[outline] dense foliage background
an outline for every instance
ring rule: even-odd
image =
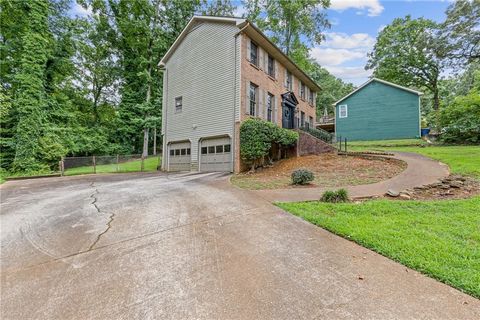
[[[198,0],[182,1],[160,0],[76,0],[91,14],[81,17],[73,17],[69,12],[74,0],[39,0],[31,1],[1,0],[0,5],[0,127],[1,170],[18,173],[33,173],[53,170],[62,156],[142,153],[146,155],[161,146],[162,73],[155,66],[194,14],[233,16],[235,8],[231,0]],[[473,127],[473,135],[480,119],[472,117],[470,105],[478,100],[480,82],[479,69],[479,2],[462,0],[451,5],[447,12],[447,20],[440,24],[424,19],[399,18],[380,32],[367,68],[373,69],[374,75],[404,85],[426,91],[423,110],[426,121],[442,130],[441,126],[448,126],[448,141],[479,141],[454,133],[466,131],[454,129],[463,126]],[[330,26],[325,10],[329,5],[329,0],[305,0],[285,1],[263,0],[259,1],[244,1],[245,16],[255,23],[323,88],[317,99],[318,114],[322,115],[325,108],[332,114],[331,104],[354,89],[353,85],[345,83],[332,75],[309,57],[309,50],[323,40],[324,30]],[[459,124],[449,122],[454,114]]]

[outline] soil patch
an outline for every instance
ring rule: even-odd
[[[233,184],[239,187],[252,190],[267,189],[290,188],[303,188],[291,185],[291,174],[295,169],[304,168],[313,172],[315,176],[313,183],[304,187],[338,187],[342,186],[368,184],[385,180],[397,175],[406,168],[406,163],[396,159],[368,156],[343,156],[330,153],[325,154],[304,156],[280,160],[270,167],[258,169],[255,173],[244,173],[233,176],[231,180]]]

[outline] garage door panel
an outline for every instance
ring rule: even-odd
[[[200,168],[201,171],[215,171],[228,172],[232,171],[231,139],[228,137],[221,138],[207,139],[201,141]]]
[[[191,146],[189,142],[183,142],[181,143],[173,143],[169,145],[169,161],[168,159],[169,167],[169,171],[189,171],[191,167]]]

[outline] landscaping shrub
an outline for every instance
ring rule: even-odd
[[[256,118],[252,118],[243,122],[240,128],[240,151],[242,159],[251,165],[251,169],[254,170],[259,161],[269,154],[273,142],[276,143],[281,147],[287,147],[294,144],[298,139],[298,133],[296,132],[279,127],[273,123]]]
[[[469,95],[458,97],[448,106],[441,110],[439,119],[442,129],[442,133],[441,137],[444,142],[453,143],[476,143],[480,142],[480,94],[472,91]]]
[[[348,200],[348,194],[347,190],[344,189],[340,189],[336,191],[325,191],[319,201],[333,203],[347,202]]]
[[[291,173],[292,184],[297,185],[305,185],[309,183],[314,180],[314,173],[306,169],[298,169],[294,171]]]

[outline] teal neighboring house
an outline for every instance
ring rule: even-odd
[[[420,97],[423,93],[376,78],[372,78],[355,90],[335,103],[335,133],[338,138],[346,138],[350,141],[357,140],[376,140],[393,139],[416,138],[420,137]]]

